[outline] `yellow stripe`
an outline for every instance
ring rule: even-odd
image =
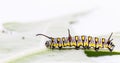
[[[101,43],[97,45],[99,46],[98,47],[102,48],[102,43]]]
[[[54,42],[54,38],[52,38],[52,42]]]
[[[62,41],[65,41],[65,38],[63,36]]]
[[[78,40],[78,36],[75,36],[75,40],[77,41]]]
[[[81,36],[82,40],[85,40],[85,36],[83,36],[85,35]]]
[[[88,42],[84,42],[84,46],[88,46]]]
[[[60,38],[57,38],[57,41],[60,41]]]
[[[95,42],[98,42],[99,40],[99,38],[97,37],[95,37]]]
[[[78,42],[78,46],[83,46],[83,43],[82,42]]]
[[[92,39],[92,37],[90,36],[88,36],[88,40],[91,41]]]
[[[105,38],[102,38],[102,42],[105,42]]]
[[[95,44],[94,43],[90,43],[89,46],[91,47],[95,47]]]
[[[72,46],[76,46],[76,42],[72,42],[71,44]]]

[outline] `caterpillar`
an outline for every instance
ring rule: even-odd
[[[70,33],[70,31],[68,28],[68,37],[60,37],[62,38],[59,37],[55,38],[47,36],[48,35],[40,34],[36,34],[36,36],[37,36],[41,35],[46,37],[51,40],[46,41],[45,44],[46,47],[51,49],[58,48],[60,49],[66,47],[70,47],[74,46],[76,48],[74,49],[79,49],[80,47],[81,45],[83,49],[88,49],[92,48],[96,51],[100,50],[98,49],[106,48],[111,52],[112,52],[115,46],[112,41],[114,39],[111,39],[111,37],[113,34],[112,32],[108,39],[104,38],[101,38],[89,36],[81,35],[83,36],[76,36],[72,37]]]

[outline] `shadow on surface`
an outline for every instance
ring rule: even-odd
[[[94,57],[105,56],[118,55],[120,55],[120,52],[115,52],[103,51],[98,51],[98,52],[90,50],[84,50],[85,54],[89,57]]]

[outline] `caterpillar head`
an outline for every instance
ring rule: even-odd
[[[51,41],[50,40],[48,41],[46,41],[45,44],[46,47],[49,48],[51,44],[50,45]],[[43,36],[47,38],[52,40],[52,37],[46,36],[48,35],[40,34],[36,34],[36,36],[42,35]]]
[[[45,45],[48,49],[50,46],[50,41],[46,41],[45,44]]]

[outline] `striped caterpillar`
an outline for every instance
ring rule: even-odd
[[[61,49],[61,48],[69,46],[70,47],[74,46],[76,48],[74,49],[79,49],[81,45],[83,49],[87,49],[94,48],[95,51],[97,51],[101,48],[106,48],[111,52],[112,52],[115,46],[112,42],[113,39],[110,39],[113,33],[112,32],[108,39],[95,37],[82,35],[83,36],[76,36],[72,37],[70,33],[70,31],[68,28],[68,37],[66,37],[58,38],[60,37],[56,38],[50,37],[46,35],[42,34],[36,34],[36,36],[37,36],[41,35],[46,37],[51,40],[46,41],[45,46],[48,48],[52,49],[57,48]]]

